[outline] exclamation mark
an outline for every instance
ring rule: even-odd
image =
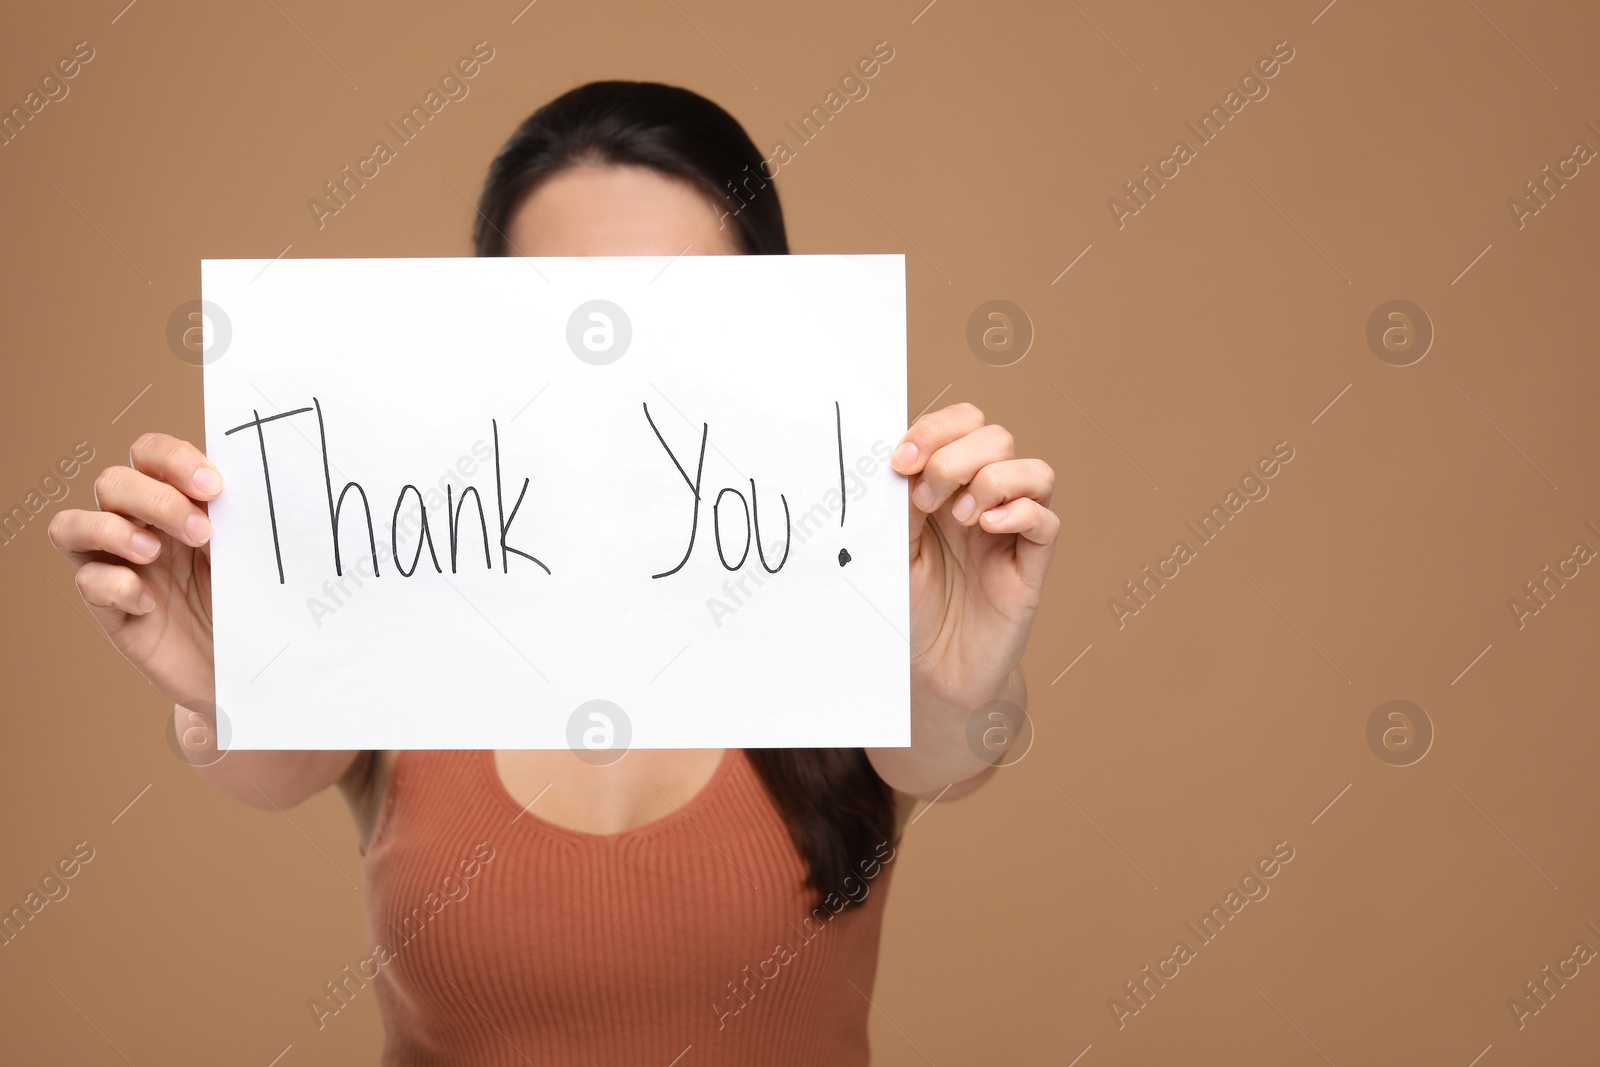
[[[845,519],[847,500],[845,480],[844,460],[842,440],[842,418],[839,404],[836,400],[835,406],[836,412],[836,430],[838,447],[841,505],[841,511],[840,524],[842,529]],[[845,566],[852,558],[847,549],[841,547],[838,556],[838,562],[841,567]]]

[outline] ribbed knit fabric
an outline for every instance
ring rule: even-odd
[[[385,1029],[384,1067],[551,1067],[635,1064],[681,1067],[754,1064],[836,1067],[869,1063],[867,1022],[893,854],[888,843],[858,868],[864,874],[832,900],[866,894],[864,906],[832,911],[804,886],[806,869],[777,808],[742,750],[728,749],[707,786],[670,815],[611,836],[578,832],[544,820],[511,798],[488,751],[401,752],[386,790],[383,811],[363,861],[368,928],[374,952],[363,973],[375,986]]]

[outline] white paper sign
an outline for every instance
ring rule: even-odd
[[[910,742],[906,483],[886,463],[906,424],[904,259],[901,255],[203,261],[201,272],[208,331],[204,374],[208,455],[224,474],[225,492],[210,505],[217,688],[224,745],[242,749],[678,748],[907,746]]]

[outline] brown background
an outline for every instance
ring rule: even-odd
[[[1600,171],[1591,164],[1520,230],[1506,201],[1581,139],[1600,149],[1593,6],[1501,0],[1175,4],[813,3],[766,11],[718,0],[533,4],[400,4],[355,9],[288,0],[234,5],[102,2],[8,10],[0,43],[7,108],[80,39],[97,55],[0,157],[7,230],[2,504],[18,503],[77,440],[116,463],[139,431],[202,435],[199,373],[168,351],[167,316],[197,292],[201,257],[467,255],[472,197],[494,149],[532,107],[586,79],[623,77],[680,82],[725,104],[765,149],[881,39],[896,57],[779,178],[796,252],[907,252],[913,405],[969,399],[1058,469],[1063,538],[1028,657],[1037,746],[974,798],[928,809],[907,835],[887,921],[871,1036],[880,1064],[1123,1064],[1169,1062],[1500,1065],[1595,1062],[1600,966],[1588,966],[1520,1031],[1506,1002],[1599,925],[1594,644],[1600,617],[1600,568],[1589,566],[1520,631],[1506,601],[1600,523],[1594,322]],[[6,1059],[32,1063],[270,1063],[373,1062],[380,1030],[370,995],[316,1032],[306,998],[364,951],[356,849],[346,813],[330,793],[285,816],[250,811],[209,792],[163,743],[168,706],[93,635],[45,538],[46,512],[0,553],[6,605],[2,903],[9,909],[75,841],[90,840],[98,855],[0,957]],[[480,39],[497,56],[412,146],[319,231],[305,203]],[[1105,604],[1280,439],[1297,455],[1227,530],[1120,631]],[[1297,53],[1255,102],[1120,231],[1105,203],[1282,39]],[[1119,1031],[1107,1004],[1279,840],[1297,856],[1197,959]],[[1403,369],[1379,361],[1364,340],[1368,315],[1394,297],[1421,304],[1438,332],[1427,358]],[[967,316],[992,297],[1021,304],[1038,335],[1021,363],[995,368],[967,350]],[[1368,716],[1395,697],[1420,704],[1437,733],[1426,759],[1396,768],[1368,749]],[[61,507],[90,501],[84,474]]]

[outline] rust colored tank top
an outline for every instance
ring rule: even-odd
[[[375,986],[385,1029],[384,1067],[611,1065],[867,1065],[867,1024],[893,849],[887,842],[858,868],[863,875],[820,906],[804,885],[807,870],[774,803],[742,750],[729,748],[707,785],[674,813],[621,833],[600,836],[560,827],[521,807],[504,788],[489,751],[412,751],[399,754],[363,865],[370,956],[349,974]],[[865,906],[842,908],[843,896],[864,894]]]

